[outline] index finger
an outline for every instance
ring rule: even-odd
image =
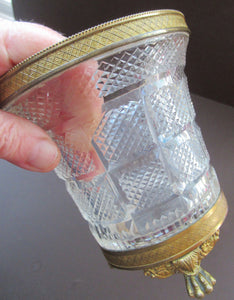
[[[42,25],[32,23],[24,22],[11,21],[0,19],[0,76],[9,70],[13,66],[37,52],[47,47],[64,39],[62,35],[51,29]]]

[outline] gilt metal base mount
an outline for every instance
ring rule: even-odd
[[[135,250],[116,252],[102,249],[104,255],[111,267],[113,267],[130,270],[143,269],[145,275],[154,278],[166,278],[177,273],[182,273],[184,276],[188,293],[192,297],[201,298],[212,292],[216,281],[209,273],[200,267],[201,260],[212,250],[219,237],[219,229],[223,222],[226,216],[228,208],[226,199],[222,191],[219,197],[215,204],[202,218],[182,232],[163,242],[156,245]]]
[[[217,230],[215,234],[214,234],[200,246],[186,255],[178,259],[165,263],[156,266],[151,268],[145,269],[144,272],[145,276],[150,276],[153,278],[166,278],[176,273],[182,273],[185,279],[187,291],[190,297],[203,298],[205,294],[209,294],[213,291],[213,287],[217,281],[209,273],[200,267],[201,260],[206,256],[207,256],[212,249],[219,238],[219,230]]]

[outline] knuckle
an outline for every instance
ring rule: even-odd
[[[19,132],[17,124],[17,121],[14,120],[14,118],[8,118],[5,116],[1,116],[0,114],[0,157],[4,159],[11,159],[19,148],[20,145],[19,140]]]

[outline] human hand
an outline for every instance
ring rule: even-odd
[[[46,120],[34,118],[35,124],[40,124],[40,128],[27,120],[6,112],[0,110],[0,157],[28,170],[44,172],[54,169],[60,161],[61,155],[56,145],[45,132],[47,131],[53,132],[55,140],[57,140],[56,136],[63,140],[63,147],[65,146],[72,150],[76,155],[81,157],[88,156],[93,164],[92,169],[87,163],[83,166],[81,174],[77,172],[77,179],[89,180],[99,173],[103,172],[103,167],[91,143],[92,136],[100,121],[102,116],[102,110],[103,98],[99,96],[99,92],[96,88],[96,82],[101,74],[97,69],[98,66],[95,60],[90,59],[44,82],[43,85],[37,87],[36,93],[40,95],[40,105],[46,109],[47,94],[53,95],[54,109],[46,112]],[[62,36],[50,29],[40,25],[20,22],[0,21],[0,55],[0,76],[17,63],[46,47],[63,39]],[[27,102],[28,113],[34,113],[35,105],[35,90],[32,90],[20,97],[17,101],[19,103]]]
[[[18,166],[31,171],[46,172],[50,171],[56,167],[60,160],[60,153],[56,145],[43,130],[29,121],[9,113],[0,110],[0,158],[8,161]],[[16,64],[42,49],[62,40],[63,36],[56,32],[48,28],[41,25],[22,22],[13,22],[0,19],[0,76],[3,74]]]

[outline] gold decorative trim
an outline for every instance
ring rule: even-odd
[[[160,34],[179,31],[189,32],[183,13],[173,10],[159,10],[157,11],[152,11],[129,16],[105,23],[77,34],[34,55],[16,66],[0,78],[0,104],[3,106],[6,102],[10,101],[21,93],[42,81],[72,66],[90,58],[121,46]]]
[[[160,264],[154,267],[146,269],[144,271],[145,276],[149,276],[152,278],[166,278],[177,273],[181,273],[184,275],[187,291],[190,297],[203,298],[207,294],[211,293],[216,282],[213,276],[206,271],[200,267],[201,260],[208,255],[215,245],[219,238],[219,229],[213,235],[197,248],[179,259],[162,264]]]
[[[142,269],[149,268],[156,265],[176,260],[176,259],[180,258],[198,247],[212,236],[220,227],[226,216],[228,208],[226,199],[223,192],[221,192],[220,196],[213,207],[200,219],[195,223],[183,231],[163,242],[156,245],[135,250],[116,252],[118,251],[110,251],[103,249],[103,253],[109,264],[117,268],[130,269]]]

